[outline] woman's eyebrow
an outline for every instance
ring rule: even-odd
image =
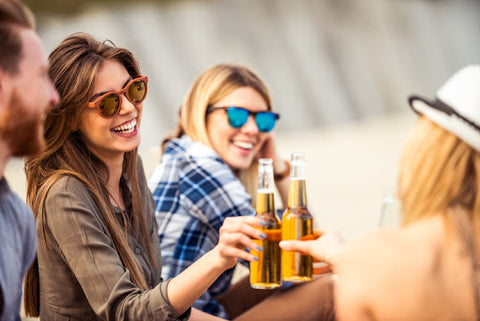
[[[96,98],[101,96],[109,92],[113,92],[111,91],[103,91],[105,92],[101,92],[93,95],[89,101],[90,102],[96,99]],[[124,83],[122,87],[123,90],[127,84],[134,78],[130,77],[124,82]]]

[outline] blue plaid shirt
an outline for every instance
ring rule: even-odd
[[[149,186],[154,198],[163,260],[162,277],[166,280],[177,275],[207,252],[215,247],[219,238],[219,230],[225,218],[231,216],[254,215],[255,211],[251,205],[251,198],[242,184],[214,150],[198,142],[193,141],[185,134],[182,138],[171,140],[165,148],[161,161],[155,170],[149,182]],[[231,282],[234,269],[229,269],[221,275],[207,291],[192,306],[203,311],[223,318],[227,317],[225,309],[213,299],[227,290]]]

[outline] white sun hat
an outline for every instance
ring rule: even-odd
[[[444,129],[454,134],[468,144],[478,151],[480,151],[480,65],[469,65],[456,72],[437,92],[435,100],[430,100],[417,96],[413,96],[409,97],[409,102],[411,107],[415,112],[423,115]]]

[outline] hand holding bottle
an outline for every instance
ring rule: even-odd
[[[334,269],[336,255],[340,252],[344,245],[344,241],[339,232],[337,231],[329,231],[325,232],[315,231],[313,237],[309,240],[292,240],[279,242],[282,250],[299,252],[305,255],[311,255],[317,262],[325,262],[328,264]]]
[[[248,216],[241,216],[239,217],[229,217],[225,219],[223,224],[220,229],[219,234],[219,242],[213,250],[218,256],[220,266],[221,264],[226,269],[233,267],[237,263],[237,259],[244,259],[248,261],[255,261],[259,259],[253,254],[247,252],[245,248],[257,249],[257,244],[251,239],[256,239],[261,240],[265,238],[265,234],[260,229],[265,223],[259,218]]]

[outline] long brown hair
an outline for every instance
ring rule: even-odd
[[[115,60],[122,64],[132,77],[140,75],[139,65],[131,52],[126,49],[115,47],[112,43],[100,42],[87,34],[75,34],[68,37],[57,46],[49,56],[49,74],[61,97],[60,103],[49,112],[46,118],[44,135],[47,143],[46,149],[40,154],[26,161],[25,166],[27,181],[27,202],[32,207],[35,217],[45,222],[44,204],[48,191],[56,181],[65,176],[73,176],[85,184],[98,206],[115,246],[124,265],[130,272],[132,280],[142,291],[147,290],[146,282],[128,244],[126,234],[115,215],[106,186],[109,174],[106,165],[87,148],[81,133],[78,129],[81,114],[93,92],[94,78],[105,60]],[[124,217],[125,227],[133,230],[149,253],[152,264],[156,264],[150,242],[144,214],[144,210],[137,177],[137,149],[124,154],[123,172],[130,185],[132,197],[132,213],[128,218]],[[25,284],[25,309],[28,316],[39,316],[39,283],[38,266],[36,261],[34,265],[28,272]],[[47,240],[39,238],[39,242]]]
[[[398,186],[398,195],[402,205],[403,219],[403,225],[408,224],[425,217],[440,214],[446,215],[449,210],[459,207],[467,211],[474,225],[476,234],[480,236],[480,153],[453,134],[445,130],[423,116],[420,116],[402,155]]]
[[[269,91],[263,80],[252,69],[242,65],[236,64],[217,64],[204,71],[194,82],[187,93],[181,106],[179,112],[177,125],[173,134],[162,141],[162,148],[169,141],[174,138],[178,138],[185,134],[189,136],[192,140],[200,142],[208,146],[212,147],[211,143],[208,137],[206,126],[206,112],[208,107],[214,104],[235,90],[241,87],[250,87],[260,94],[266,103],[268,110],[272,111],[272,105]],[[257,163],[253,162],[251,166],[245,170],[241,170],[235,173],[245,187],[247,191],[250,195],[254,195],[257,186]],[[255,197],[252,197],[252,203],[255,203]]]

